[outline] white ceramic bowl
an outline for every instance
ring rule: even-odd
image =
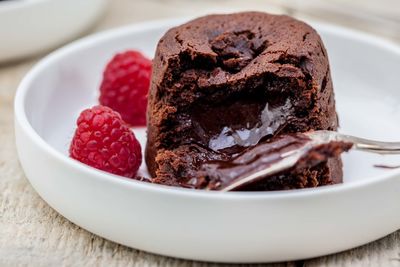
[[[17,59],[50,49],[70,39],[85,29],[97,19],[106,6],[108,0],[10,0],[0,2],[0,34],[1,38],[0,45],[0,62]]]
[[[380,238],[400,228],[400,170],[387,170],[372,167],[374,163],[394,164],[400,162],[400,156],[385,157],[357,152],[352,152],[344,156],[345,184],[311,189],[275,192],[241,192],[223,193],[174,188],[144,183],[116,176],[91,168],[67,157],[68,145],[74,130],[75,120],[82,109],[95,104],[103,66],[115,52],[131,48],[139,49],[152,57],[158,39],[171,26],[181,23],[181,19],[137,25],[101,33],[71,44],[51,54],[36,65],[23,80],[17,92],[15,103],[15,124],[17,147],[21,163],[31,184],[48,204],[69,220],[93,233],[122,244],[139,249],[165,255],[196,260],[226,262],[266,262],[292,260],[319,256],[352,248]],[[336,98],[343,132],[366,137],[392,141],[400,138],[400,74],[400,48],[385,41],[360,33],[329,25],[312,24],[321,34],[328,48],[336,93]],[[141,142],[145,142],[145,129],[135,129]],[[147,171],[142,165],[141,173]]]

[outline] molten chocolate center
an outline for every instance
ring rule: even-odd
[[[273,136],[286,125],[292,115],[293,111],[292,105],[288,97],[283,103],[271,103],[257,99],[236,101],[221,105],[199,107],[194,110],[191,121],[196,138],[205,146],[212,150],[230,154],[239,152],[246,147],[257,145],[263,138]]]

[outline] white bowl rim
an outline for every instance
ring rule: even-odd
[[[230,200],[247,199],[283,199],[302,198],[321,195],[319,194],[331,194],[363,187],[372,186],[385,180],[400,176],[400,169],[389,170],[385,173],[363,180],[314,188],[309,188],[293,190],[250,192],[225,192],[198,190],[154,184],[139,181],[111,174],[94,168],[72,159],[58,151],[44,140],[34,129],[27,117],[25,111],[25,104],[26,96],[32,82],[38,74],[50,64],[71,53],[78,49],[92,45],[99,41],[125,35],[131,32],[140,32],[159,27],[161,25],[169,25],[182,23],[192,18],[185,17],[180,18],[166,19],[149,21],[121,27],[97,33],[75,41],[51,53],[39,61],[24,77],[17,89],[14,102],[14,108],[15,124],[18,124],[31,141],[35,143],[48,154],[64,164],[86,174],[85,179],[93,178],[102,180],[113,184],[160,193],[186,196],[204,198],[210,198]],[[400,56],[400,46],[390,41],[374,35],[336,25],[318,22],[311,22],[312,25],[318,25],[318,28],[328,32],[340,33],[340,35],[370,43],[390,51]]]

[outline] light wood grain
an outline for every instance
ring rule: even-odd
[[[151,254],[122,246],[96,236],[69,222],[47,205],[32,188],[25,177],[18,162],[15,147],[13,127],[13,99],[17,85],[21,79],[31,67],[41,56],[36,58],[0,65],[0,229],[0,266],[169,266],[177,267],[190,266],[197,267],[218,265],[169,258]],[[150,19],[181,16],[242,9],[255,9],[274,12],[285,12],[276,5],[278,1],[207,0],[159,0],[145,1],[113,0],[102,21],[90,32],[99,31],[117,26]],[[400,266],[400,237],[398,232],[385,238],[365,246],[341,253],[316,259],[291,263],[274,264],[268,266]]]

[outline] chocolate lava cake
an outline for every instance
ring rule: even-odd
[[[161,39],[158,44],[154,61],[148,108],[148,139],[146,149],[146,162],[154,182],[169,185],[194,188],[210,188],[209,184],[217,184],[214,177],[206,172],[204,166],[208,166],[214,162],[230,161],[245,151],[251,154],[251,150],[271,141],[283,134],[306,132],[312,130],[336,130],[338,125],[334,96],[327,54],[321,39],[315,30],[305,23],[284,15],[274,15],[257,12],[246,12],[226,15],[211,15],[199,18],[169,30]],[[342,163],[337,153],[315,165],[305,166],[261,180],[243,187],[241,190],[276,190],[313,187],[342,182]]]

